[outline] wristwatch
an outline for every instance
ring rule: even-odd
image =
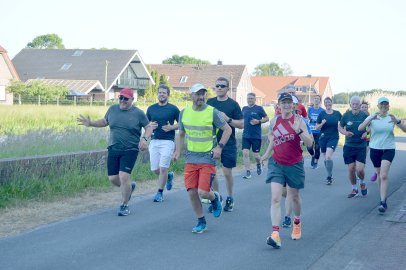
[[[398,125],[402,123],[400,122],[403,120],[399,119],[396,124]]]
[[[229,124],[231,123],[233,119],[232,118],[228,118],[230,119],[226,122]]]
[[[299,135],[303,133],[303,130],[301,129],[298,130],[300,131],[295,134]]]
[[[218,145],[222,150],[224,148],[224,144],[222,143],[218,143]]]
[[[148,140],[145,136],[141,137],[146,141],[148,142]]]

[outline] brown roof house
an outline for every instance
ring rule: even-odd
[[[9,58],[7,52],[4,48],[0,46],[0,104],[4,104],[11,105],[13,104],[13,94],[6,91],[6,89],[9,84],[11,80],[19,80],[19,77],[13,64]]]
[[[90,97],[96,100],[112,99],[117,97],[119,92],[122,88],[129,87],[133,88],[136,94],[138,90],[147,88],[150,83],[154,83],[138,51],[136,50],[109,50],[77,49],[23,49],[13,58],[13,62],[22,81],[26,82],[28,81],[39,80],[51,85],[62,85],[68,88],[71,96],[81,96]]]
[[[157,71],[160,75],[165,74],[170,85],[176,90],[187,91],[194,83],[201,83],[207,87],[214,89],[216,79],[219,77],[226,77],[230,82],[230,90],[228,93],[229,97],[237,101],[242,106],[246,105],[246,97],[249,92],[253,92],[253,88],[251,82],[250,75],[245,65],[223,65],[221,61],[218,61],[217,65],[184,64],[149,64],[150,71]]]
[[[323,101],[325,97],[332,97],[332,91],[329,80],[329,77],[314,77],[310,75],[307,76],[255,76],[251,77],[252,85],[256,88],[261,91],[265,94],[264,105],[274,104],[277,103],[277,98],[280,93],[285,92],[288,86],[293,86],[295,89],[295,94],[303,103],[308,105],[312,100],[313,95],[320,95]]]

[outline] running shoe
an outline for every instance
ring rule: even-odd
[[[220,217],[220,216],[222,212],[222,204],[220,200],[220,196],[218,192],[214,191],[215,199],[212,203],[213,215],[216,218]]]
[[[387,204],[386,202],[382,202],[381,200],[380,205],[378,208],[378,211],[383,214],[384,213],[386,212],[387,208]]]
[[[318,163],[316,162],[314,162],[312,168],[313,169],[317,169],[318,167]]]
[[[261,164],[257,164],[257,175],[261,175],[262,171],[262,169]]]
[[[377,173],[376,172],[371,176],[370,181],[375,182],[377,179]]]
[[[290,216],[285,216],[284,220],[282,224],[282,227],[286,228],[290,228],[292,223]]]
[[[227,197],[225,205],[223,210],[227,212],[231,212],[233,211],[234,201],[233,203],[233,198],[231,197]]]
[[[192,229],[192,233],[200,234],[204,232],[207,228],[207,227],[206,223],[198,222],[198,224],[194,227]]]
[[[352,198],[358,196],[358,189],[352,189],[351,193],[350,194],[349,193],[347,197],[350,198]]]
[[[360,187],[361,193],[364,197],[365,196],[368,194],[368,191],[365,183],[361,183],[363,184],[360,184]]]
[[[251,172],[248,170],[247,169],[246,175],[243,176],[243,179],[249,179],[253,176],[251,176]]]
[[[136,187],[136,182],[133,181],[131,184],[131,192],[129,198],[128,202],[129,201],[131,200],[131,198],[132,194]]]
[[[163,193],[159,192],[157,192],[155,196],[154,197],[153,203],[154,202],[163,202],[164,198],[163,200]]]
[[[128,216],[130,212],[129,209],[128,205],[123,204],[121,205],[120,205],[118,213],[118,216]]]
[[[173,172],[169,172],[168,175],[167,181],[166,184],[166,188],[167,190],[171,190],[173,186],[173,182],[174,174]]]
[[[275,231],[267,238],[267,244],[275,248],[275,249],[279,249],[281,246],[281,240],[279,234],[279,232]]]
[[[201,201],[201,203],[205,204],[209,204],[212,202],[208,199],[202,198]]]
[[[331,185],[333,181],[333,178],[331,177],[327,177],[326,180],[326,185]]]
[[[311,167],[313,168],[315,163],[315,159],[312,155],[311,162]]]
[[[293,227],[291,237],[294,240],[299,240],[301,237],[301,223],[297,224],[293,223]]]
[[[210,200],[208,199],[207,199],[210,204],[209,208],[208,206],[208,211],[209,213],[213,213],[213,207]],[[223,199],[221,195],[220,196],[220,201],[222,204],[223,200]]]

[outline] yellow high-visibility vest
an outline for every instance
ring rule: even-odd
[[[213,147],[213,143],[215,139],[216,135],[216,131],[213,125],[213,114],[214,108],[211,106],[207,106],[204,110],[200,111],[194,111],[191,106],[184,109],[181,120],[185,129],[187,146],[187,150],[193,152],[209,152]]]

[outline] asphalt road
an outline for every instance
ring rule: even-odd
[[[243,180],[241,175],[235,174],[235,211],[224,214],[218,219],[207,213],[208,230],[199,236],[190,232],[196,221],[184,189],[166,192],[165,201],[159,204],[152,202],[152,195],[133,199],[130,204],[131,214],[127,217],[116,216],[117,209],[106,209],[41,227],[21,235],[0,239],[0,270],[47,269],[168,269],[363,269],[403,269],[406,264],[406,223],[390,221],[397,212],[399,204],[405,202],[406,180],[405,170],[406,152],[406,137],[400,137],[397,146],[398,150],[390,174],[390,196],[388,200],[389,211],[383,216],[378,214],[379,195],[377,183],[368,182],[373,169],[368,157],[366,172],[369,193],[366,197],[346,198],[351,189],[347,176],[347,169],[343,162],[341,148],[334,154],[334,182],[331,187],[324,184],[326,174],[323,166],[315,170],[309,169],[309,159],[306,159],[306,183],[302,195],[302,239],[297,241],[290,240],[291,229],[281,228],[282,249],[276,250],[266,244],[266,238],[271,232],[269,210],[271,197],[270,186],[264,183],[266,171],[260,176],[255,176],[250,180]],[[221,181],[221,190],[225,192],[224,181]]]

